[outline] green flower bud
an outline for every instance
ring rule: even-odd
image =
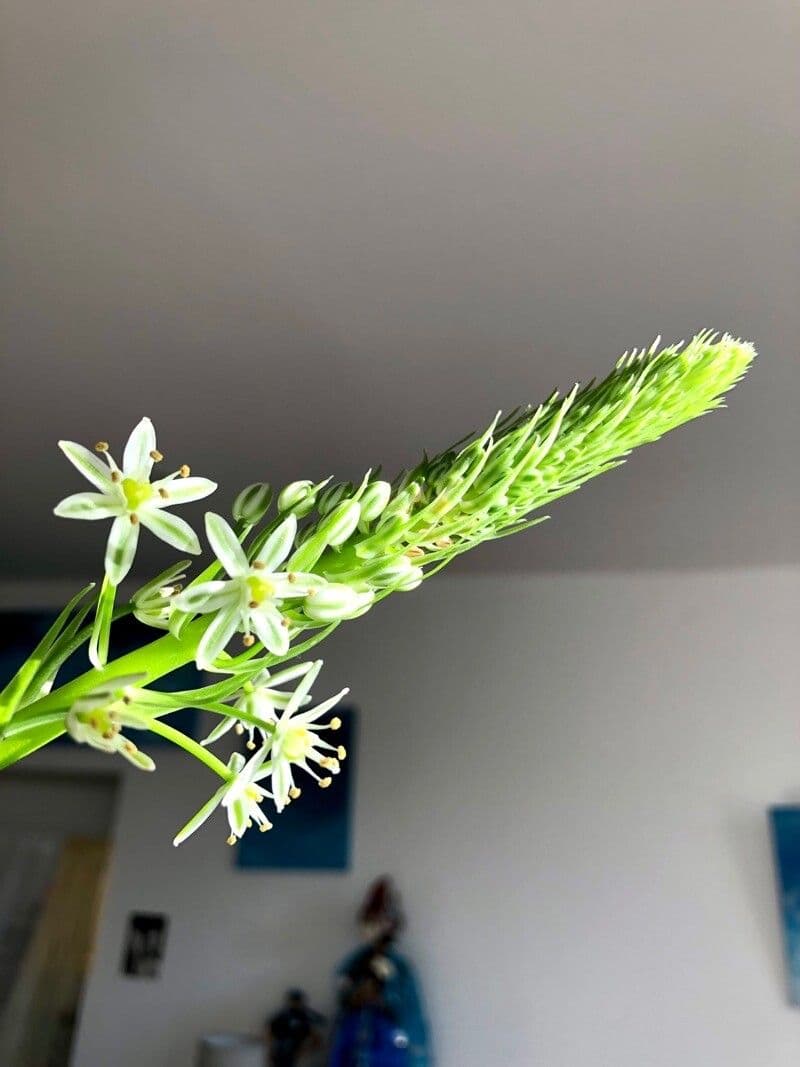
[[[400,555],[389,562],[375,574],[370,579],[379,588],[390,588],[401,591],[408,591],[417,587],[421,582],[424,576],[422,570],[414,565],[407,555]]]
[[[361,523],[369,523],[378,517],[384,510],[390,501],[392,489],[390,483],[385,481],[376,481],[369,484],[360,500],[361,508]]]
[[[233,504],[232,513],[234,520],[252,526],[258,524],[263,518],[269,508],[273,493],[271,486],[267,483],[259,482],[245,487],[237,496]]]
[[[344,584],[330,583],[312,591],[303,604],[304,613],[311,619],[322,622],[332,622],[350,618],[366,610],[372,602],[373,595],[371,591],[359,592]]]
[[[300,480],[289,484],[279,494],[277,505],[280,514],[292,514],[299,519],[308,514],[314,507],[316,500],[315,485],[309,480]]]
[[[359,502],[352,500],[347,500],[337,505],[322,521],[319,526],[319,532],[330,546],[337,547],[345,543],[355,530],[359,521],[361,510]]]

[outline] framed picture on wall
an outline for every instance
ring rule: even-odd
[[[800,1007],[800,806],[783,806],[771,808],[770,815],[772,833],[787,972],[788,995],[791,1004]]]

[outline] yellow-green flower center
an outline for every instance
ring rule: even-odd
[[[261,604],[266,599],[274,595],[275,587],[269,580],[254,576],[247,579],[247,583],[251,601],[257,604]]]
[[[290,761],[296,761],[304,759],[313,745],[313,739],[311,733],[303,726],[289,728],[284,736],[281,748],[282,755]]]
[[[132,512],[136,511],[139,507],[150,499],[153,494],[153,489],[150,483],[146,481],[139,481],[129,478],[123,478],[121,486],[128,509]]]
[[[118,718],[114,716],[109,707],[99,707],[79,713],[77,717],[81,723],[106,740],[110,740],[120,732],[120,724]]]

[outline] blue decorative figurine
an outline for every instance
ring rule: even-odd
[[[338,969],[340,984],[339,1009],[329,1067],[431,1067],[427,1029],[417,982],[411,965],[393,947],[404,922],[398,896],[390,879],[384,876],[370,887],[358,916],[366,944],[345,960]]]

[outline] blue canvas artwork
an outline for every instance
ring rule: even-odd
[[[55,619],[56,612],[32,611],[0,611],[0,690],[11,679]],[[135,649],[141,645],[144,626],[130,615],[119,619],[113,626],[110,653],[112,659]],[[203,677],[193,664],[189,664],[151,685],[153,689],[171,691],[197,688],[203,684]],[[90,669],[85,646],[66,661],[58,675],[57,684],[63,684]],[[185,733],[194,736],[197,715],[193,709],[186,709],[165,717],[170,724]],[[170,743],[163,738],[148,731],[146,742],[142,741],[144,748]],[[72,744],[72,739],[65,735],[54,743]]]
[[[273,819],[273,830],[262,834],[255,827],[245,833],[237,849],[237,865],[243,869],[322,870],[347,870],[350,863],[351,814],[354,797],[354,784],[356,737],[356,715],[353,709],[336,708],[336,713],[342,720],[342,726],[336,735],[336,743],[344,745],[348,753],[330,787],[324,790],[319,788],[311,777],[298,771],[296,783],[302,787],[302,795]],[[269,789],[269,780],[263,783]]]
[[[787,970],[789,999],[793,1005],[800,1007],[800,807],[775,807],[770,811],[782,922]]]

